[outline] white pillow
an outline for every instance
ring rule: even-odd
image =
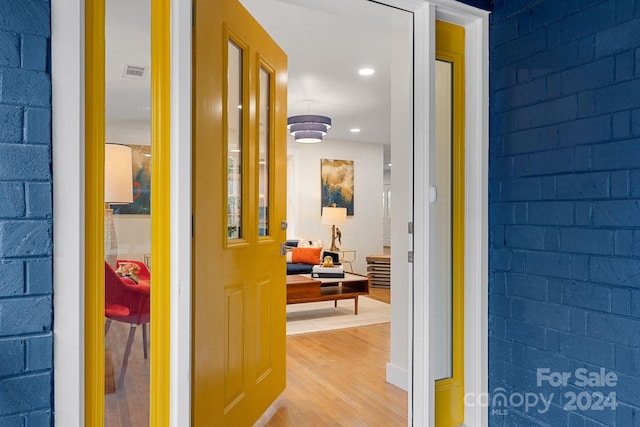
[[[303,237],[299,240],[298,245],[297,247],[302,248],[312,247],[309,241],[310,240]]]

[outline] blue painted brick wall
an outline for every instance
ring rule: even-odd
[[[36,427],[52,425],[53,381],[52,290],[52,187],[51,156],[51,82],[49,66],[50,2],[39,0],[0,0],[0,426],[21,426]]]
[[[472,6],[486,10],[491,10],[491,9],[493,5],[493,0],[456,0],[458,1],[469,5]]]
[[[489,390],[494,403],[490,409],[490,426],[640,426],[640,0],[495,0],[490,25],[490,165]],[[616,376],[615,385],[580,384],[577,369],[593,373],[608,372]],[[565,384],[554,386],[540,376],[544,367],[551,373],[570,373]],[[615,393],[617,408],[592,406],[600,397]],[[554,396],[547,410],[540,401],[528,408],[517,399],[535,398]],[[6,57],[16,57],[9,39]],[[503,405],[499,399],[501,393],[514,400]]]

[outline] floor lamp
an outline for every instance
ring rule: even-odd
[[[110,206],[112,204],[128,204],[133,202],[132,154],[131,147],[118,144],[105,144],[105,198],[104,227],[105,260],[115,269],[117,269],[117,241],[115,228],[113,220],[113,211]]]
[[[322,207],[322,224],[332,225],[332,242],[329,251],[337,251],[340,249],[336,244],[336,237],[341,244],[341,231],[335,226],[345,224],[347,217],[347,209],[340,207]]]

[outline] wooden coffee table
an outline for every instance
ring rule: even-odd
[[[337,308],[337,300],[348,299],[354,299],[354,311],[356,316],[358,313],[358,296],[369,294],[370,281],[368,277],[353,273],[345,273],[345,278],[311,278],[311,274],[289,275],[286,276],[287,293],[287,304],[327,301],[333,300]]]

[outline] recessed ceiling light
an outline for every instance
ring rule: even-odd
[[[392,163],[388,163],[388,167],[392,167]]]
[[[353,133],[358,133],[362,130],[358,128],[353,128],[349,130]]]
[[[363,76],[369,76],[374,74],[375,72],[375,70],[371,68],[363,68],[359,70],[358,73]]]

